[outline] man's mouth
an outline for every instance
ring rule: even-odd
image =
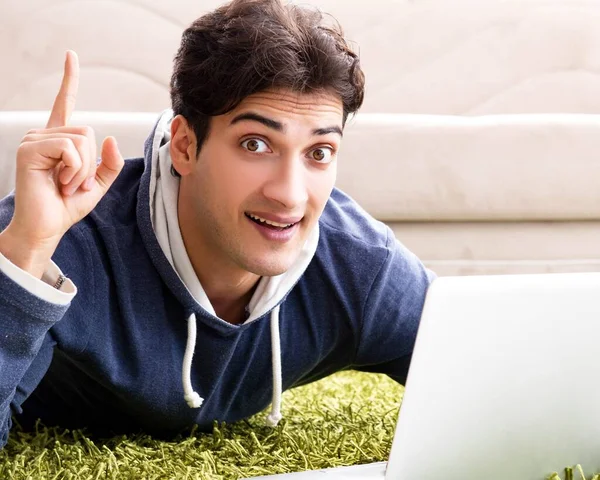
[[[265,219],[261,217],[252,214],[246,213],[244,214],[252,221],[264,227],[272,229],[278,231],[282,231],[291,228],[299,222],[289,223],[281,223],[270,220]]]

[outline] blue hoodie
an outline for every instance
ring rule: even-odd
[[[276,304],[241,325],[228,324],[203,307],[186,287],[158,241],[152,221],[150,191],[157,146],[164,144],[155,128],[145,145],[145,158],[128,159],[120,176],[92,213],[65,233],[52,259],[78,288],[72,302],[62,305],[47,300],[22,286],[0,268],[0,448],[6,444],[13,413],[26,428],[40,418],[45,424],[88,429],[101,435],[142,431],[165,438],[188,431],[194,425],[209,431],[215,421],[235,422],[261,411],[283,390],[314,381],[345,368],[384,373],[401,383],[405,381],[427,288],[433,277],[415,256],[396,240],[391,229],[375,220],[339,189],[334,189],[319,220],[317,249],[293,285],[278,298]],[[0,201],[0,229],[9,224],[15,206],[12,195]],[[182,360],[193,353],[194,361],[188,364],[188,390],[182,383]],[[189,400],[189,381],[202,405]],[[191,317],[196,325],[189,330]]]

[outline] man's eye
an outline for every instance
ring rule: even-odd
[[[332,153],[331,149],[327,148],[318,148],[311,151],[310,154],[311,158],[319,163],[326,164],[331,162],[332,158]]]
[[[254,138],[250,139],[244,140],[241,144],[242,147],[251,152],[261,153],[269,150],[265,142],[262,140]]]

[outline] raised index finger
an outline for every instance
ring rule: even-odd
[[[72,51],[67,51],[62,82],[60,89],[55,99],[49,119],[46,128],[52,128],[66,126],[70,118],[75,106],[79,80],[79,65],[77,55]]]

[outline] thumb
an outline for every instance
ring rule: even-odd
[[[96,170],[96,180],[103,192],[103,194],[106,193],[119,174],[123,167],[124,161],[114,137],[106,137],[102,144],[101,153],[101,161]]]

